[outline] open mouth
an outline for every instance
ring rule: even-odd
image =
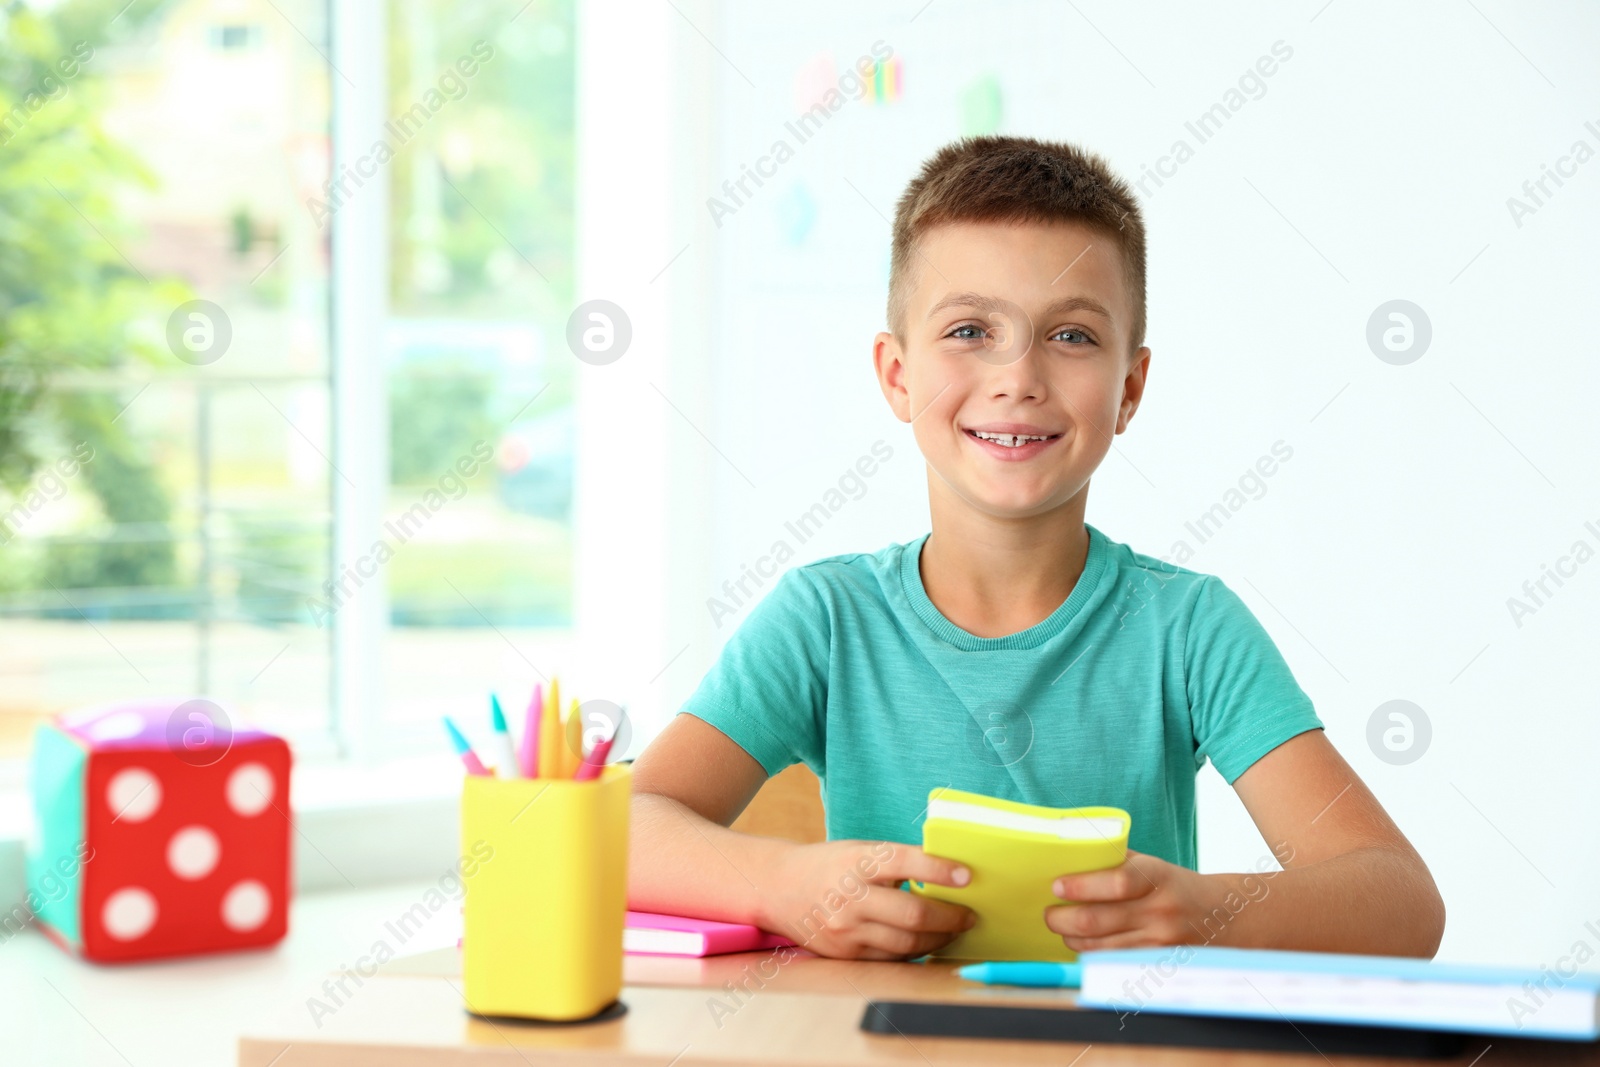
[[[1034,443],[1048,441],[1060,438],[1061,434],[1038,435],[984,432],[967,429],[963,432],[976,439],[1007,448],[1021,448]]]

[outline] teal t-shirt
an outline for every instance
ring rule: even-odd
[[[682,708],[728,735],[772,774],[803,761],[822,781],[828,838],[920,842],[929,790],[942,786],[1044,806],[1118,806],[1132,815],[1130,847],[1190,868],[1196,867],[1195,788],[1197,771],[1208,757],[1229,783],[1278,744],[1323,725],[1270,637],[1244,603],[1220,580],[1141,555],[1090,526],[1086,566],[1069,597],[1046,619],[1019,633],[991,639],[971,635],[941,615],[925,593],[918,564],[925,537],[875,553],[834,556],[786,572],[730,637],[712,670]]]

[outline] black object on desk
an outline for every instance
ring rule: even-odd
[[[996,1039],[1176,1046],[1331,1055],[1363,1055],[1420,1058],[1447,1058],[1460,1055],[1468,1037],[1460,1033],[1367,1026],[1225,1017],[1146,1013],[1129,1014],[1089,1009],[916,1001],[869,1001],[859,1028],[871,1033]]]

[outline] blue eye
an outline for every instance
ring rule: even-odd
[[[1087,334],[1080,330],[1070,328],[1066,328],[1057,332],[1052,339],[1058,339],[1068,334],[1076,334],[1081,340],[1077,342],[1068,342],[1079,344],[1088,343],[1092,343]]]
[[[983,336],[984,332],[983,327],[973,324],[963,324],[953,329],[947,336],[964,340],[975,340]]]

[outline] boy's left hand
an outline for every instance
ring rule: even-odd
[[[1063,937],[1065,944],[1075,951],[1172,945],[1205,940],[1198,925],[1210,911],[1206,889],[1209,877],[1152,856],[1128,850],[1126,861],[1117,867],[1058,877],[1051,890],[1060,899],[1078,902],[1045,908],[1045,925]]]

